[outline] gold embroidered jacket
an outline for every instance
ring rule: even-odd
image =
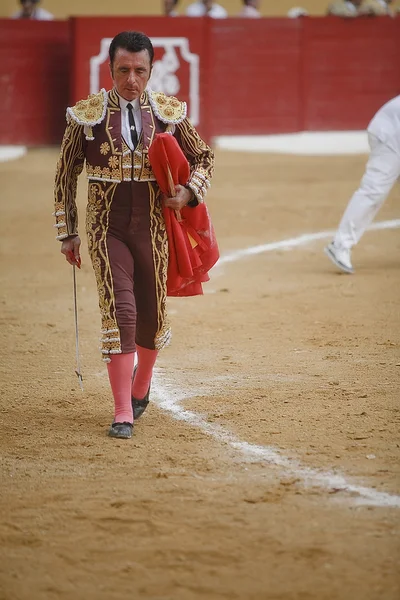
[[[61,147],[61,151],[57,166],[55,182],[55,211],[57,234],[57,239],[61,240],[78,233],[78,225],[76,201],[77,181],[86,161],[86,172],[89,180],[110,182],[139,181],[156,181],[148,157],[148,150],[157,132],[169,131],[175,136],[190,165],[190,177],[188,184],[199,202],[203,201],[209,187],[214,168],[214,158],[213,151],[200,137],[186,116],[186,104],[173,97],[169,97],[162,93],[146,90],[140,98],[140,105],[142,121],[142,130],[137,147],[133,152],[125,142],[121,132],[121,115],[118,95],[114,89],[108,92],[103,89],[98,93],[90,95],[86,100],[81,100],[74,106],[67,109],[67,125]]]

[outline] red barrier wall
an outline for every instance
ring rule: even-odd
[[[65,108],[69,94],[70,56],[71,42],[69,21],[50,22],[32,21],[28,22],[0,19],[0,80],[1,84],[0,105],[0,144],[18,144],[35,145],[59,143],[65,124]]]
[[[94,69],[102,38],[111,38],[119,31],[129,28],[143,30],[160,43],[156,48],[156,59],[164,64],[159,80],[172,93],[187,101],[190,118],[199,121],[198,130],[208,140],[217,135],[240,134],[260,134],[308,130],[363,129],[379,107],[390,98],[400,93],[400,18],[345,20],[329,18],[239,20],[98,17],[73,19],[69,22],[32,22],[0,20],[0,80],[3,88],[0,97],[0,143],[23,143],[29,145],[59,143],[64,127],[66,105],[90,94],[90,72],[93,86],[98,78],[99,87],[110,87],[107,51]]]
[[[298,131],[301,106],[301,97],[299,79],[302,21],[295,19],[268,19],[243,21],[236,19],[215,20],[210,29],[208,84],[210,89],[209,106],[210,131],[215,135],[244,134],[255,134]]]
[[[332,17],[304,20],[302,46],[303,113],[300,125],[303,130],[339,130],[364,129],[377,109],[389,99],[400,94],[400,19],[383,18],[352,21]]]

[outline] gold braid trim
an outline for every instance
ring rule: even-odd
[[[157,311],[158,329],[154,341],[155,349],[159,350],[170,344],[171,334],[171,328],[166,315],[166,295],[167,277],[168,255],[168,246],[166,230],[162,212],[161,203],[159,199],[160,192],[156,192],[152,184],[148,182],[150,211],[150,227],[155,279],[155,287],[157,303]]]
[[[176,133],[182,149],[190,164],[191,170],[191,176],[187,184],[193,192],[200,203],[204,201],[206,195],[208,190],[211,185],[211,181],[214,171],[214,154],[211,148],[204,142],[188,119],[186,119],[176,127]]]
[[[67,126],[63,138],[59,159],[57,163],[54,192],[55,210],[53,214],[56,218],[55,226],[57,229],[57,234],[56,239],[62,240],[69,236],[77,234],[78,221],[76,201],[77,187],[77,183],[78,177],[83,169],[85,157],[84,156],[84,141],[82,128],[75,122],[71,121]]]
[[[107,234],[109,226],[109,215],[116,188],[117,183],[105,185],[97,182],[90,182],[89,187],[86,220],[86,226],[89,251],[96,279],[98,292],[102,326],[101,351],[106,361],[109,355],[121,353],[120,331],[116,319],[116,309],[112,275],[107,246]]]

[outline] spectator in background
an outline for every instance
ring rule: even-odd
[[[261,16],[260,11],[259,13],[260,0],[243,0],[244,5],[242,9],[238,15],[238,17],[247,18],[260,18]]]
[[[329,5],[327,14],[341,17],[350,18],[358,17],[361,14],[360,9],[363,0],[339,0],[334,2]]]
[[[21,9],[12,15],[11,19],[19,19],[42,20],[52,20],[55,18],[50,12],[40,7],[39,8],[40,0],[20,0]]]
[[[228,15],[227,11],[221,6],[211,0],[199,0],[189,5],[186,11],[186,15],[190,17],[199,17],[206,16],[214,18],[226,18]]]
[[[163,5],[164,15],[170,17],[177,17],[178,15],[178,11],[177,13],[176,9],[178,2],[178,0],[163,0]]]
[[[301,7],[293,7],[288,11],[287,16],[290,18],[297,18],[301,17],[308,16],[308,11],[305,9]]]
[[[361,12],[364,14],[368,14],[374,16],[385,16],[385,15],[394,17],[395,15],[394,10],[390,6],[394,0],[368,0],[362,5]]]

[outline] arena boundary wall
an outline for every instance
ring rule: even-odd
[[[365,129],[371,117],[382,104],[400,92],[400,18],[344,20],[331,17],[296,19],[225,20],[151,17],[76,17],[67,21],[35,22],[0,20],[0,80],[2,84],[0,119],[0,144],[46,145],[59,143],[64,129],[66,106],[102,87],[110,88],[107,53],[108,40],[121,30],[134,29],[145,31],[156,43],[156,61],[152,85],[187,101],[189,115],[203,136],[209,141],[216,136],[287,133],[296,131],[353,130]]]

